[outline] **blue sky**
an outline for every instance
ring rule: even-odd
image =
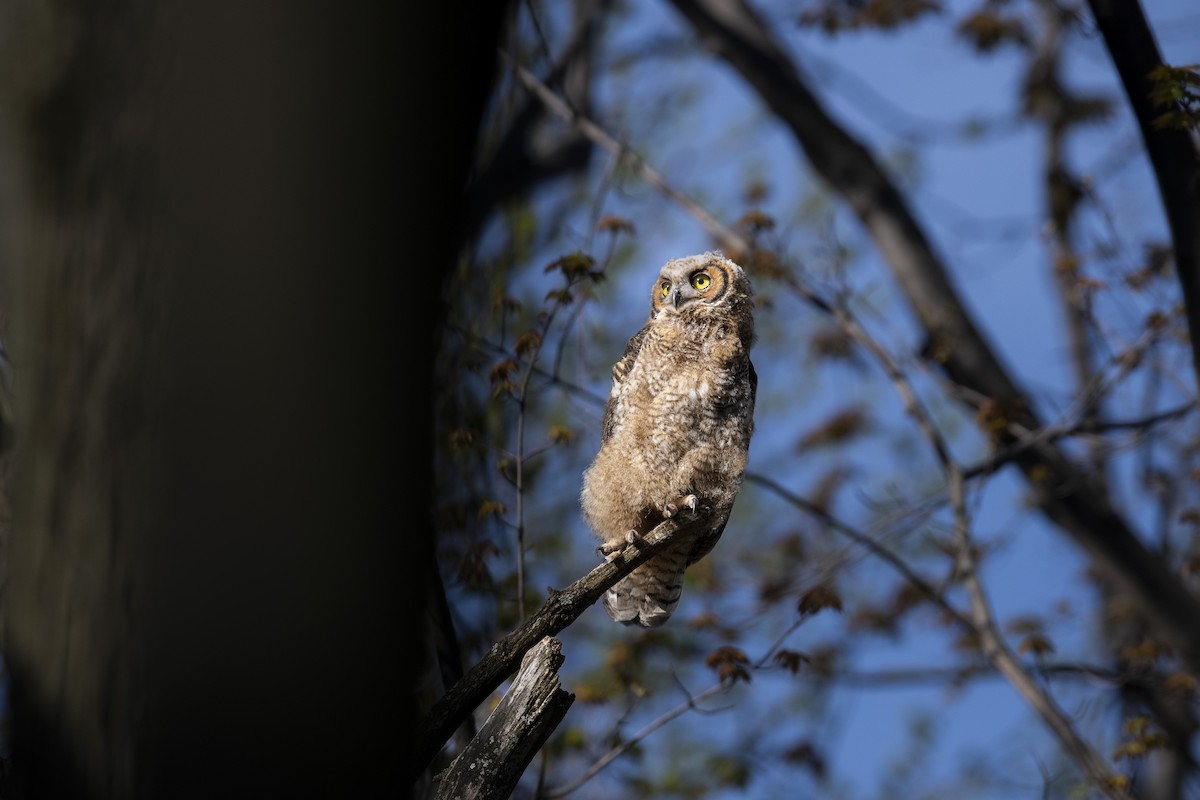
[[[1041,132],[1028,125],[974,142],[947,140],[921,148],[911,197],[978,322],[1049,417],[1069,399],[1072,382],[1043,246],[1039,243]],[[629,70],[605,78],[598,84],[597,117],[700,203],[733,201],[746,173],[761,174],[771,187],[766,210],[787,215],[818,191],[791,136],[778,125],[762,125],[765,113],[737,76],[718,62],[660,56],[653,46],[684,30],[677,15],[664,2],[631,2],[632,18],[621,22],[615,52],[644,51]],[[885,158],[903,152],[908,131],[951,130],[966,118],[1012,118],[1024,56],[1006,51],[980,58],[953,34],[951,21],[978,7],[976,3],[950,2],[944,15],[891,34],[872,32],[828,37],[789,25],[790,12],[767,12],[835,116]],[[975,682],[954,698],[943,688],[836,690],[838,730],[811,732],[826,744],[839,785],[830,796],[875,797],[882,773],[912,756],[912,720],[925,715],[934,723],[932,754],[920,785],[950,775],[974,754],[998,755],[1024,767],[1015,776],[1028,787],[1012,796],[1035,796],[1048,738],[1008,685],[998,678]],[[1006,474],[991,482],[974,509],[978,535],[1006,544],[983,573],[999,620],[1047,609],[1066,599],[1082,606],[1080,574],[1086,565],[1078,550],[1034,514],[1020,510],[1024,484]],[[696,221],[645,186],[609,194],[604,211],[632,218],[638,228],[635,264],[600,288],[591,323],[633,333],[645,318],[645,288],[664,260],[705,249],[709,239]],[[819,461],[796,468],[795,436],[856,392],[895,421],[902,413],[886,385],[833,375],[787,394],[788,409],[761,406],[749,470],[787,470],[798,486],[821,470]],[[1115,174],[1098,175],[1129,241],[1165,231],[1147,163],[1131,149]],[[737,708],[724,716],[687,715],[655,734],[647,753],[669,754],[672,726],[714,728],[764,724],[781,713],[771,679],[766,677],[736,696]],[[917,337],[875,254],[868,248],[850,280],[879,306],[872,328],[899,352]],[[1191,0],[1162,0],[1143,4],[1169,63],[1200,63],[1200,11]],[[856,668],[927,666],[945,661],[945,634],[917,622],[902,642],[871,641],[858,650]],[[1081,173],[1112,161],[1115,145],[1137,143],[1130,119],[1123,117],[1114,126],[1073,134],[1068,161]],[[1123,96],[1099,39],[1070,46],[1067,85]],[[765,338],[814,323],[804,307],[781,298],[759,324]],[[1077,618],[1052,630],[1059,656],[1087,655],[1088,623]],[[763,514],[791,512],[750,485],[745,493],[761,493],[736,510],[729,529],[754,526]],[[794,382],[798,360],[757,363],[762,388]],[[603,393],[607,382],[606,355],[593,353],[594,362],[570,377]],[[578,245],[586,215],[569,222],[546,250],[551,258]],[[586,646],[583,629],[566,632],[565,680],[588,663],[570,656]],[[581,545],[569,560],[557,565],[559,578],[586,567],[593,555],[581,532]],[[765,792],[790,786],[795,774],[767,771],[758,787]],[[633,717],[632,730],[679,700],[664,698]],[[797,650],[821,638],[819,619],[793,636]],[[1070,712],[1083,714],[1082,694],[1063,689],[1059,695]],[[572,796],[602,797],[604,782],[599,779]],[[598,421],[599,410],[576,403],[580,419]],[[713,205],[708,209],[729,220],[740,210]],[[797,241],[794,256],[809,261],[809,243]],[[736,539],[721,543],[723,553],[750,543]],[[574,503],[569,495],[549,502],[558,509]],[[670,96],[683,84],[692,103]],[[685,591],[681,616],[691,600]],[[1107,753],[1112,742],[1095,743]]]

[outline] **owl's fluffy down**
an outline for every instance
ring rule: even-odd
[[[654,284],[650,319],[628,342],[625,353],[612,369],[613,383],[604,414],[601,448],[584,474],[581,501],[583,517],[609,554],[622,549],[630,532],[642,537],[663,521],[666,506],[693,495],[708,512],[698,524],[681,531],[681,539],[631,573],[608,592],[603,601],[609,616],[622,623],[654,627],[664,624],[678,606],[685,569],[712,550],[725,527],[742,482],[753,425],[757,378],[748,354],[754,338],[751,286],[742,269],[715,251],[667,262]]]

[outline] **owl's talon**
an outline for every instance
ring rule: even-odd
[[[623,540],[613,543],[605,543],[598,547],[597,551],[605,557],[607,561],[611,561],[624,551],[629,544],[634,544],[640,542],[642,538],[640,534],[635,530],[631,529],[625,533]]]
[[[679,497],[663,505],[662,513],[664,518],[669,519],[673,517],[681,510],[685,508],[690,510],[696,512],[700,502],[695,494],[688,495]]]

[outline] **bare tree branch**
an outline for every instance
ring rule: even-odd
[[[548,789],[540,796],[548,800],[565,797],[589,781],[609,764],[634,747],[657,730],[673,720],[696,708],[698,703],[724,692],[730,688],[728,684],[716,683],[695,696],[689,695],[686,701],[664,713],[646,725],[630,737],[606,752],[577,777],[568,783]]]
[[[553,787],[539,795],[546,800],[553,800],[566,796],[586,783],[609,764],[666,724],[688,712],[694,710],[700,713],[715,713],[725,708],[703,709],[697,704],[712,697],[729,691],[735,683],[723,680],[694,695],[679,684],[687,698],[683,703],[663,713],[631,736],[606,752],[575,779],[565,784]],[[788,637],[812,616],[802,616],[796,620],[769,646],[765,652],[753,665],[753,670],[762,670]]]
[[[798,70],[754,12],[743,0],[671,0],[698,33],[756,89],[767,104],[790,128],[815,169],[848,203],[874,240],[928,335],[927,350],[954,380],[1001,404],[1016,422],[1030,431],[1043,427],[1024,393],[1019,389],[975,325],[950,282],[945,267],[894,184],[863,145],[832,119],[801,78]],[[1088,551],[1100,567],[1127,591],[1160,634],[1194,669],[1200,669],[1200,601],[1191,595],[1162,560],[1150,552],[1115,509],[1094,475],[1081,469],[1049,442],[1042,442],[1017,459],[1047,517]]]
[[[509,798],[529,763],[564,717],[574,700],[574,695],[562,690],[557,671],[564,660],[561,643],[547,636],[526,653],[513,684],[482,727],[480,733],[457,757],[441,778],[436,795],[439,800],[505,800]]]
[[[666,520],[641,539],[563,590],[550,589],[548,601],[519,628],[495,643],[484,657],[463,676],[432,708],[420,725],[415,736],[416,766],[418,774],[427,767],[456,728],[509,675],[515,670],[526,652],[545,637],[554,635],[566,628],[618,581],[667,545],[677,536],[685,536],[699,519],[698,515],[685,511],[676,517]]]
[[[1049,692],[1027,672],[998,629],[978,572],[978,564],[969,532],[970,523],[966,507],[966,491],[962,470],[949,456],[942,443],[933,443],[946,470],[954,519],[954,533],[958,554],[958,565],[970,598],[974,627],[986,657],[1043,720],[1087,775],[1098,790],[1113,800],[1120,800],[1129,796],[1118,784],[1106,761],[1081,737]]]
[[[826,681],[858,689],[888,688],[897,686],[956,685],[972,679],[1004,677],[991,663],[981,661],[954,667],[916,667],[884,668],[868,671],[841,670],[808,672],[806,676],[815,681]],[[1138,679],[1116,670],[1087,664],[1071,663],[1037,663],[1025,667],[1029,672],[1044,678],[1069,678],[1118,686]]]
[[[663,176],[643,159],[586,116],[579,113],[524,67],[512,65],[521,81],[551,110],[576,126],[579,131],[610,153],[626,160],[632,169],[646,182],[660,191],[699,221],[713,237],[725,247],[738,250],[747,250],[751,246],[746,239],[721,223],[706,210],[670,185]]]
[[[1161,113],[1152,100],[1150,72],[1164,63],[1152,32],[1137,0],[1087,0],[1089,6],[1119,75],[1140,130],[1153,169],[1171,234],[1177,275],[1180,282],[1187,316],[1194,367],[1200,377],[1200,155],[1188,132],[1179,128],[1155,126],[1154,120]]]
[[[834,318],[846,335],[868,350],[883,368],[901,399],[906,413],[910,416],[935,454],[946,476],[957,554],[957,572],[964,582],[970,599],[971,617],[965,620],[958,612],[953,612],[956,619],[964,623],[978,638],[985,656],[1042,719],[1097,788],[1112,800],[1119,800],[1128,796],[1119,786],[1105,761],[1077,732],[1071,722],[1052,697],[1024,668],[997,628],[978,572],[974,549],[970,536],[970,521],[966,506],[966,484],[962,468],[953,458],[946,442],[918,397],[908,378],[885,348],[866,332],[845,308],[836,305],[832,310]],[[905,567],[904,573],[919,589],[949,611],[952,607],[939,595],[932,595],[928,587]],[[894,564],[903,563],[892,555],[888,560]],[[876,552],[886,553],[886,549],[876,546]]]
[[[484,161],[475,165],[465,194],[460,236],[463,241],[470,241],[476,238],[490,210],[528,195],[532,188],[562,177],[586,170],[591,160],[593,146],[581,135],[553,138],[542,135],[546,114],[541,104],[522,97],[514,102],[524,103],[503,121],[505,129],[483,137],[485,144],[492,137],[497,139]],[[573,5],[575,15],[570,36],[556,58],[547,52],[546,82],[561,88],[576,107],[588,109],[596,28],[605,0],[594,3]],[[514,25],[519,3],[509,3],[509,25]]]
[[[1079,182],[1069,171],[1066,160],[1067,134],[1072,123],[1069,111],[1071,97],[1063,82],[1061,66],[1063,16],[1067,13],[1054,0],[1039,0],[1036,4],[1041,26],[1024,84],[1026,113],[1041,120],[1044,127],[1043,163],[1045,210],[1049,228],[1046,234],[1050,274],[1058,290],[1068,348],[1076,378],[1076,386],[1081,390],[1092,382],[1096,371],[1095,356],[1089,334],[1090,295],[1080,279],[1076,242],[1075,219],[1079,200],[1084,194]],[[1091,467],[1100,482],[1104,483],[1106,467],[1103,450],[1094,444],[1090,449]],[[1097,407],[1088,411],[1092,416],[1101,410]]]

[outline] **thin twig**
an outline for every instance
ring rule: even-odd
[[[570,783],[554,787],[536,797],[551,800],[566,796],[586,783],[613,761],[666,724],[692,710],[702,713],[713,713],[722,709],[704,709],[699,707],[700,702],[728,691],[734,682],[721,681],[694,695],[679,683],[681,690],[685,695],[686,701],[659,716],[620,744],[606,752]],[[755,670],[762,669],[791,634],[809,619],[812,615],[799,617],[776,639],[759,659],[752,664]]]
[[[966,505],[966,491],[963,471],[952,456],[944,439],[919,400],[907,377],[899,368],[884,348],[877,343],[858,325],[844,308],[837,308],[834,315],[845,331],[875,355],[890,378],[908,413],[934,452],[946,476],[949,501],[952,510],[958,573],[967,587],[972,613],[971,626],[979,637],[985,655],[1043,720],[1100,791],[1113,800],[1121,800],[1129,796],[1119,788],[1106,762],[1082,739],[1054,700],[1024,668],[998,631],[978,573],[978,567],[970,534],[970,520]]]
[[[606,752],[575,779],[569,783],[551,788],[538,796],[549,800],[564,797],[582,786],[612,762],[653,733],[668,723],[695,708],[697,703],[728,690],[728,685],[718,683],[694,696],[690,696],[686,702],[664,713],[617,746]]]
[[[577,112],[525,67],[511,62],[506,54],[500,53],[501,57],[511,65],[519,79],[549,109],[571,123],[589,139],[610,153],[624,160],[642,179],[665,195],[699,221],[717,241],[727,248],[744,251],[749,249],[749,242],[734,230],[720,222],[702,207],[677,190],[656,170],[637,154],[609,134],[591,119]]]

